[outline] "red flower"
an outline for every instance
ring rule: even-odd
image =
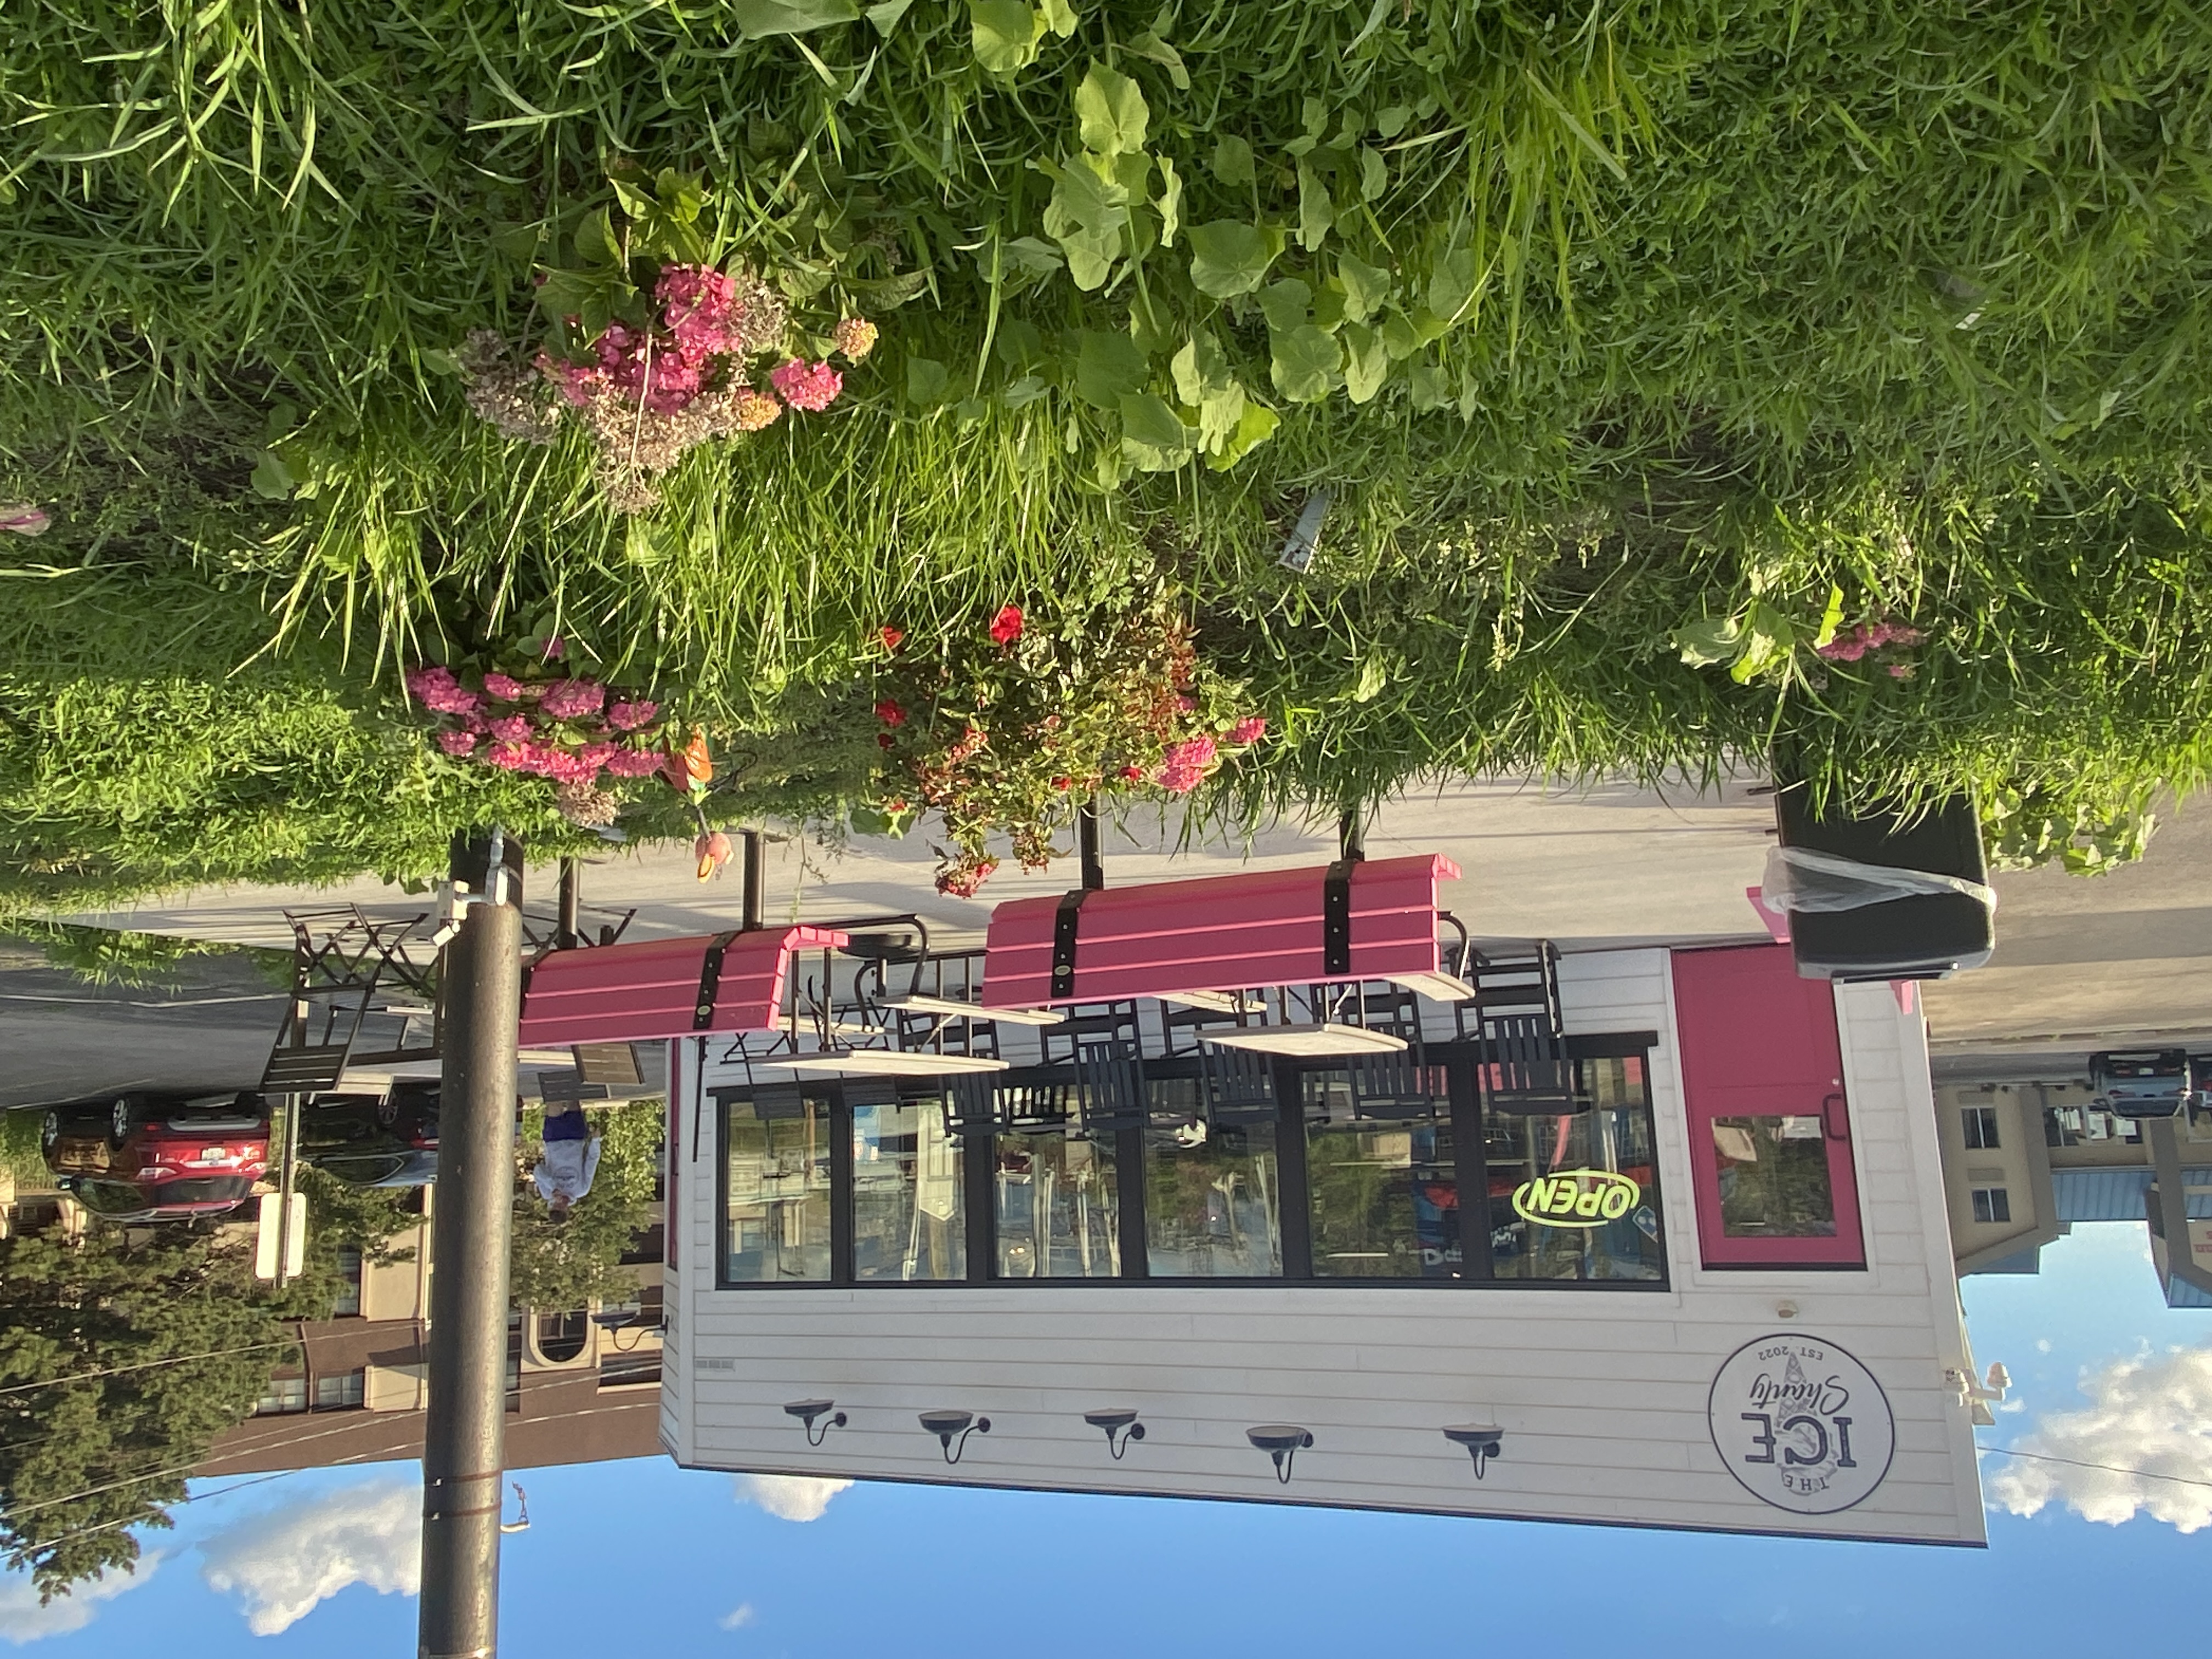
[[[1051,781],[1051,787],[1056,791],[1065,792],[1072,787],[1070,779],[1065,776],[1057,776]]]
[[[888,750],[893,746],[895,740],[891,733],[886,731],[878,733],[877,739],[879,748]]]
[[[1143,768],[1132,764],[1127,765],[1121,769],[1121,776],[1126,781],[1133,782],[1144,782],[1146,775]]]
[[[999,611],[988,629],[989,636],[995,644],[1004,647],[1011,644],[1020,637],[1024,626],[1024,613],[1018,606],[1008,604]]]
[[[908,717],[902,707],[893,699],[886,698],[878,701],[874,707],[874,713],[878,720],[889,726],[896,727],[905,724]]]
[[[903,630],[895,627],[886,626],[878,629],[878,638],[884,648],[888,652],[896,653],[904,637]]]

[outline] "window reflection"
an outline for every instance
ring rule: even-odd
[[[1145,1165],[1148,1270],[1153,1277],[1279,1277],[1283,1272],[1274,1126],[1211,1127],[1195,1120],[1147,1132]]]
[[[725,1279],[731,1283],[827,1282],[830,1276],[830,1145],[829,1103],[821,1096],[762,1089],[754,1100],[734,1102],[726,1108],[725,1143],[727,1161]]]
[[[1729,1237],[1832,1237],[1836,1233],[1834,1193],[1824,1125],[1819,1115],[1756,1115],[1713,1118],[1711,1121],[1711,1154],[1717,1163],[1723,1234]]]
[[[1305,1073],[1302,1090],[1308,1123],[1306,1156],[1313,1273],[1319,1278],[1455,1279],[1464,1272],[1458,1218],[1458,1185],[1448,1102],[1439,1074],[1423,1116],[1402,1117],[1409,1101],[1394,1100],[1390,1121],[1355,1115],[1363,1109],[1351,1074],[1341,1070]]]
[[[996,1275],[1005,1279],[1118,1277],[1121,1268],[1115,1160],[1107,1144],[1048,1133],[1035,1134],[1002,1133],[995,1139],[994,1180],[997,1250]]]
[[[1665,1276],[1658,1186],[1643,1059],[1635,1056],[1580,1061],[1580,1093],[1591,1104],[1575,1114],[1522,1116],[1492,1110],[1486,1118],[1485,1150],[1492,1271],[1499,1279],[1658,1280]]]
[[[966,1261],[960,1148],[948,1133],[942,1103],[934,1101],[852,1105],[854,1272],[857,1280],[957,1280],[965,1276]]]

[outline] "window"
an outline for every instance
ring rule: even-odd
[[[662,1355],[657,1348],[631,1352],[607,1352],[600,1357],[596,1385],[602,1389],[659,1382],[662,1372]]]
[[[1005,1133],[994,1137],[994,1203],[997,1255],[995,1276],[1002,1279],[1113,1278],[1121,1275],[1120,1194],[1115,1156],[1110,1144],[1055,1132]]]
[[[290,1414],[307,1411],[307,1382],[303,1376],[274,1377],[254,1406],[253,1415],[259,1416]]]
[[[337,1254],[337,1269],[341,1285],[334,1299],[331,1311],[333,1317],[356,1316],[361,1314],[363,1267],[362,1255],[358,1249],[341,1248]]]
[[[1085,1084],[1070,1061],[1047,1062],[992,1074],[988,1101],[917,1098],[915,1080],[862,1077],[716,1090],[722,1129],[722,1286],[910,1286],[1045,1281],[1243,1282],[1664,1285],[1667,1270],[1646,1066],[1647,1035],[1631,1032],[1580,1044],[1573,1110],[1530,1117],[1485,1106],[1472,1044],[1445,1042],[1365,1064],[1274,1056],[1231,1072],[1189,1048],[1144,1060],[1141,1098],[1104,1121],[1086,1125]],[[988,1109],[988,1127],[958,1127]]]
[[[1971,1189],[1971,1198],[1975,1222],[1985,1224],[2008,1224],[2011,1220],[2008,1190],[2002,1187],[1985,1187]]]
[[[1368,1070],[1326,1069],[1306,1072],[1301,1080],[1311,1267],[1315,1277],[1325,1279],[1449,1279],[1462,1276],[1462,1258],[1458,1226],[1456,1164],[1450,1124],[1448,1076],[1443,1066],[1392,1066]]]
[[[731,1102],[725,1112],[726,1240],[724,1279],[730,1283],[824,1283],[830,1279],[831,1139],[830,1101],[826,1096],[788,1085],[759,1089],[750,1098]]]
[[[1499,1278],[1533,1280],[1662,1280],[1665,1273],[1656,1156],[1641,1055],[1581,1061],[1577,1094],[1590,1103],[1575,1115],[1530,1116],[1492,1114],[1485,1127],[1487,1223],[1492,1272]]]
[[[934,1101],[852,1104],[852,1129],[854,1276],[859,1280],[959,1280],[967,1276],[962,1151],[947,1131],[943,1103]]]
[[[557,1364],[573,1360],[583,1353],[592,1328],[587,1311],[579,1310],[537,1315],[535,1336],[539,1352],[546,1362]]]
[[[317,1377],[314,1382],[313,1408],[317,1411],[362,1407],[365,1404],[365,1370],[358,1369],[350,1371]]]
[[[1997,1115],[1993,1107],[1977,1106],[1962,1109],[1961,1115],[1964,1144],[1966,1148],[1978,1150],[1998,1148],[2000,1144]]]
[[[1284,1271],[1279,1210],[1280,1186],[1277,1166],[1274,1125],[1209,1126],[1194,1116],[1186,1121],[1149,1128],[1145,1133],[1144,1183],[1148,1270],[1152,1278],[1279,1278]]]

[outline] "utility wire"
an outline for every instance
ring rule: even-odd
[[[144,1516],[128,1516],[93,1526],[39,1542],[22,1546],[12,1553],[22,1557],[58,1547],[70,1541],[102,1532],[143,1523]],[[304,1471],[295,1469],[279,1471],[179,1499],[171,1508],[214,1497],[219,1497],[249,1487],[286,1478]]]
[[[2212,1489],[2212,1480],[2167,1474],[2099,1462],[2088,1462],[1997,1446],[1977,1445],[1978,1451],[2118,1474],[2142,1479],[2157,1480]]]
[[[38,1380],[0,1388],[0,1396],[12,1395],[162,1366],[265,1350],[270,1348],[300,1346],[296,1336],[222,1350],[180,1355],[81,1373],[62,1377]]]

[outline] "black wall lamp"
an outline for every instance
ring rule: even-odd
[[[988,1433],[992,1425],[988,1417],[977,1417],[967,1411],[944,1409],[919,1413],[919,1420],[924,1430],[939,1438],[946,1464],[957,1464],[969,1433]]]
[[[1094,1410],[1084,1413],[1085,1423],[1104,1431],[1111,1456],[1121,1460],[1129,1441],[1145,1439],[1146,1428],[1138,1419],[1137,1409],[1115,1407]]]
[[[835,1401],[828,1399],[811,1399],[787,1403],[782,1408],[787,1414],[800,1419],[810,1446],[820,1447],[830,1427],[841,1428],[847,1425],[848,1415],[841,1411],[833,1412]],[[828,1419],[817,1435],[815,1427],[817,1420],[827,1416]]]
[[[1467,1449],[1472,1460],[1475,1478],[1481,1480],[1488,1462],[1500,1455],[1504,1431],[1494,1424],[1446,1425],[1442,1431],[1449,1440]]]
[[[592,1322],[607,1334],[613,1347],[618,1352],[626,1352],[635,1350],[647,1334],[665,1340],[666,1333],[665,1320],[648,1326],[644,1324],[641,1312],[615,1308],[591,1315]],[[631,1341],[626,1345],[621,1342],[619,1334],[626,1330],[633,1331]]]
[[[1315,1443],[1313,1435],[1301,1426],[1284,1425],[1265,1425],[1248,1428],[1247,1437],[1256,1449],[1268,1452],[1273,1463],[1279,1482],[1287,1486],[1291,1477],[1291,1467],[1297,1450],[1311,1447]]]

